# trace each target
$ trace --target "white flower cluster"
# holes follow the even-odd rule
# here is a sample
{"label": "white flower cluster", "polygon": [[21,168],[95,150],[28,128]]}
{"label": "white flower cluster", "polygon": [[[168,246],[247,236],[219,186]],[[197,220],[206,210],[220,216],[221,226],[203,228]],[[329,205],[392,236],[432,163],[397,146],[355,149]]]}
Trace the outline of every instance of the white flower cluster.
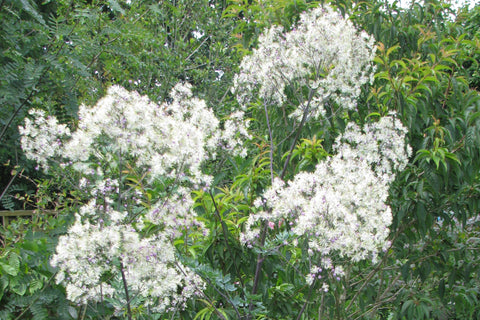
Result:
{"label": "white flower cluster", "polygon": [[[79,303],[85,303],[89,300],[99,302],[107,298],[123,292],[121,273],[123,270],[130,295],[145,300],[144,306],[148,306],[153,312],[162,312],[171,308],[183,308],[188,298],[202,290],[204,285],[200,278],[186,268],[176,259],[173,247],[169,238],[162,234],[158,234],[151,237],[142,238],[136,230],[127,224],[118,223],[104,224],[100,218],[93,223],[87,217],[105,216],[105,212],[99,212],[95,204],[89,203],[76,214],[76,221],[69,229],[68,235],[60,237],[57,247],[57,253],[51,258],[51,264],[59,269],[56,279],[58,283],[62,282],[66,283],[67,299]],[[128,213],[119,213],[110,208],[106,210],[110,216],[124,217]]]}
{"label": "white flower cluster", "polygon": [[378,122],[371,123],[364,126],[363,130],[353,123],[348,123],[345,133],[336,139],[335,146],[338,154],[345,158],[349,158],[353,160],[357,158],[364,160],[370,165],[378,177],[388,183],[394,178],[394,172],[402,170],[408,162],[408,157],[411,156],[412,150],[410,146],[405,144],[405,137],[407,130],[393,112],[390,116],[381,118]]}
{"label": "white flower cluster", "polygon": [[[286,99],[285,88],[289,86],[297,88],[307,87],[312,93],[309,109],[313,117],[317,118],[325,114],[324,105],[328,102],[337,103],[339,107],[346,109],[352,109],[356,107],[356,99],[360,93],[362,85],[373,79],[372,62],[375,55],[374,38],[363,31],[359,33],[350,21],[344,18],[330,7],[324,6],[301,14],[297,28],[285,33],[280,27],[273,27],[267,30],[260,36],[258,49],[254,50],[252,55],[245,57],[240,66],[241,72],[235,77],[234,90],[240,103],[244,106],[258,97],[254,94],[258,89],[258,95],[268,103],[281,105]],[[302,114],[307,106],[308,102],[302,102],[291,116],[298,116]],[[299,100],[309,100],[304,97]]]}
{"label": "white flower cluster", "polygon": [[221,136],[222,142],[222,148],[226,150],[231,152],[233,155],[237,155],[241,157],[247,157],[247,150],[242,141],[249,140],[252,138],[247,129],[250,121],[245,119],[245,115],[243,111],[236,111],[230,115],[224,124],[224,129]]}
{"label": "white flower cluster", "polygon": [[146,213],[144,218],[145,222],[149,222],[162,227],[167,235],[172,238],[179,236],[181,230],[185,228],[189,229],[197,226],[202,228],[202,225],[195,219],[196,215],[193,209],[194,202],[188,189],[180,186],[177,191],[166,198],[159,201]]}
{"label": "white flower cluster", "polygon": [[118,86],[111,86],[106,94],[94,107],[80,106],[78,129],[72,133],[63,125],[59,125],[54,117],[45,117],[44,112],[39,110],[30,111],[36,121],[26,120],[24,127],[20,127],[22,138],[22,147],[27,157],[46,167],[49,160],[58,156],[63,158],[65,162],[73,164],[73,168],[87,175],[96,173],[92,166],[97,169],[96,160],[101,152],[102,158],[108,161],[115,159],[120,155],[134,161],[137,168],[149,169],[149,177],[153,179],[160,176],[173,178],[186,174],[193,183],[209,183],[212,178],[201,173],[201,165],[207,158],[213,158],[218,147],[223,146],[234,154],[246,155],[243,140],[251,138],[246,130],[249,122],[242,119],[244,113],[234,113],[225,124],[226,130],[219,130],[219,121],[203,100],[193,97],[189,84],[177,84],[170,93],[172,101],[158,105],[135,92],[130,92]]}
{"label": "white flower cluster", "polygon": [[[306,236],[309,240],[309,246],[312,253],[318,253],[323,257],[329,257],[334,252],[343,257],[348,257],[355,261],[369,258],[376,260],[379,252],[389,245],[387,239],[392,218],[390,207],[386,204],[388,195],[389,183],[393,180],[395,171],[404,169],[411,151],[405,142],[405,129],[401,123],[393,117],[385,117],[379,122],[365,126],[363,133],[356,125],[349,125],[343,137],[337,139],[337,154],[318,164],[314,173],[302,172],[296,175],[292,181],[285,183],[279,179],[265,192],[262,199],[257,199],[255,205],[263,210],[249,217],[242,240],[248,244],[253,242],[259,234],[258,221],[283,222],[298,236]],[[329,259],[325,259],[324,268],[332,267]]]}
{"label": "white flower cluster", "polygon": [[[56,163],[61,169],[72,168],[78,172],[80,177],[77,186],[90,195],[90,201],[78,210],[75,222],[64,236],[60,237],[56,252],[51,263],[59,269],[57,282],[66,284],[68,299],[78,303],[84,303],[89,300],[99,301],[105,297],[119,298],[123,291],[121,275],[123,273],[132,296],[140,297],[151,310],[162,312],[170,307],[175,308],[184,306],[186,300],[203,288],[202,281],[176,259],[172,241],[184,231],[202,226],[196,219],[191,196],[191,187],[199,184],[210,184],[211,177],[202,173],[201,166],[207,159],[212,158],[219,147],[235,154],[245,155],[242,138],[249,138],[242,112],[233,114],[225,123],[225,130],[220,130],[220,122],[202,100],[193,97],[190,86],[178,84],[172,90],[170,103],[155,104],[146,97],[117,86],[109,88],[106,96],[93,107],[80,106],[78,129],[72,132],[53,117],[46,117],[43,111],[34,110],[30,114],[35,117],[34,121],[27,119],[20,131],[22,135],[22,147],[27,157],[36,161],[45,168]],[[160,188],[157,198],[142,194],[127,176],[131,172],[140,179],[142,187]],[[156,232],[152,235],[144,236],[145,232],[151,226]],[[148,198],[148,210],[143,207],[142,198]]]}
{"label": "white flower cluster", "polygon": [[179,84],[171,91],[172,102],[159,105],[152,102],[145,96],[141,96],[135,92],[130,92],[118,86],[111,86],[106,95],[92,108],[81,106],[79,112],[80,119],[78,127],[65,147],[64,154],[76,164],[76,168],[88,172],[92,154],[96,154],[98,148],[105,144],[109,147],[106,157],[115,158],[116,154],[128,155],[136,160],[136,167],[149,167],[151,178],[163,176],[175,178],[178,174],[188,172],[194,182],[208,182],[209,178],[202,174],[200,168],[203,161],[208,158],[208,151],[216,148],[218,138],[214,137],[217,131],[219,122],[211,110],[207,108],[204,101],[193,97],[189,86]]}
{"label": "white flower cluster", "polygon": [[44,111],[33,109],[29,111],[29,115],[33,117],[33,121],[27,117],[25,121],[24,127],[19,127],[19,131],[21,136],[21,144],[27,158],[34,160],[47,170],[48,168],[48,160],[56,157],[60,155],[62,147],[62,140],[70,135],[70,131],[67,126],[59,123],[55,117],[46,117]]}

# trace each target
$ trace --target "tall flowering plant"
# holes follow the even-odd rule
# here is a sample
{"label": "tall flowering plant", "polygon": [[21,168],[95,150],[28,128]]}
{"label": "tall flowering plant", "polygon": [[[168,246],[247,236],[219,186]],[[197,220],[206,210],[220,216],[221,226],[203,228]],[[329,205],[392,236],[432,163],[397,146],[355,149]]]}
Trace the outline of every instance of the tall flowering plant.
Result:
{"label": "tall flowering plant", "polygon": [[[362,126],[352,121],[362,87],[372,80],[374,49],[374,39],[329,7],[323,6],[302,14],[294,29],[287,31],[275,26],[266,30],[259,40],[259,47],[243,60],[233,86],[240,108],[221,124],[204,102],[193,96],[189,85],[176,85],[171,92],[171,101],[160,104],[117,86],[110,87],[105,97],[92,107],[80,106],[77,129],[71,129],[39,110],[33,110],[21,130],[24,153],[48,172],[71,170],[77,174],[74,184],[86,195],[86,199],[75,213],[74,223],[60,240],[51,262],[58,270],[57,281],[66,286],[68,298],[77,303],[110,301],[119,312],[136,304],[155,312],[166,312],[184,308],[188,300],[211,286],[223,301],[231,305],[237,318],[254,319],[263,263],[268,263],[267,254],[281,256],[280,248],[287,248],[296,255],[302,255],[301,280],[292,281],[297,286],[312,288],[296,318],[300,319],[313,289],[329,290],[329,282],[321,279],[325,277],[341,280],[350,264],[364,260],[377,261],[390,244],[388,238],[392,215],[388,202],[389,187],[397,172],[406,167],[411,151],[405,140],[406,130],[394,112]],[[245,156],[247,152],[242,141],[250,138],[244,118],[246,110],[254,110],[263,104],[270,148],[267,161],[248,173],[232,179],[238,187],[241,180],[252,182],[238,194],[248,194],[241,205],[232,205],[236,196],[217,206],[218,197],[210,193],[203,210],[214,212],[212,245],[205,245],[204,252],[212,252],[218,243],[216,226],[221,226],[225,247],[213,262],[220,260],[223,265],[233,265],[234,279],[228,274],[218,274],[210,266],[200,265],[196,271],[209,278],[205,282],[179,259],[173,242],[181,236],[206,235],[209,231],[199,220],[193,208],[200,205],[191,197],[192,191],[212,184],[213,178],[202,170],[206,161],[215,158],[219,148],[234,155]],[[284,177],[303,129],[326,128],[332,132],[332,147],[313,163],[313,170],[296,172],[290,179]],[[237,251],[253,249],[257,256],[254,274],[244,274],[239,263],[221,260],[234,256],[232,246],[246,245]],[[271,116],[276,108],[290,111],[279,122],[294,130],[277,144],[276,135],[285,128],[272,128]],[[286,139],[292,143],[282,166],[275,163],[275,154]],[[214,299],[205,298],[207,308],[198,313],[198,318],[214,309],[220,318],[227,318],[216,308]],[[251,176],[259,172],[271,175],[266,187]],[[245,212],[240,219],[224,220],[226,210]],[[344,128],[334,128],[335,118],[347,124]],[[231,297],[242,286],[238,296]],[[261,119],[256,119],[261,131]]]}
{"label": "tall flowering plant", "polygon": [[353,261],[368,259],[376,262],[381,251],[388,248],[389,227],[392,221],[392,214],[387,202],[389,185],[395,177],[395,172],[404,169],[412,150],[405,142],[406,128],[392,115],[383,118],[378,122],[366,125],[363,129],[352,123],[348,125],[344,134],[338,137],[335,143],[335,154],[317,164],[314,172],[301,172],[295,175],[293,180],[285,182],[279,178],[275,178],[272,185],[255,201],[256,213],[251,215],[246,223],[246,229],[242,236],[242,241],[249,246],[254,246],[261,233],[261,222],[267,223],[270,227],[272,236],[281,231],[290,231],[293,235],[293,242],[298,244],[299,238],[306,238],[308,242],[308,252],[312,257],[312,271],[307,277],[309,284],[320,270],[329,270],[337,276],[343,275],[343,266],[334,262],[333,257],[347,258]]}
{"label": "tall flowering plant", "polygon": [[[349,20],[329,6],[320,6],[301,15],[297,24],[289,31],[276,26],[267,29],[260,37],[258,48],[243,59],[233,88],[240,106],[253,108],[263,105],[270,146],[270,186],[259,193],[251,213],[246,220],[240,239],[247,247],[259,250],[252,293],[257,293],[262,267],[266,260],[264,252],[277,252],[281,247],[292,253],[301,248],[305,250],[308,273],[304,274],[306,282],[312,289],[321,287],[326,293],[329,287],[327,279],[340,279],[346,274],[345,267],[366,259],[376,264],[380,255],[389,248],[389,227],[392,221],[392,213],[388,203],[388,190],[397,173],[407,165],[411,150],[406,141],[406,130],[394,112],[375,121],[359,127],[352,119],[357,110],[357,102],[363,86],[373,82],[374,67],[373,62],[376,50],[374,38],[363,31],[357,30]],[[285,178],[297,140],[306,129],[316,128],[337,136],[329,150],[330,154],[318,163],[314,163],[314,172],[298,172],[289,181]],[[285,139],[293,137],[290,149],[282,159],[286,159],[279,172],[275,174],[275,151],[280,148],[272,123],[280,123],[271,119],[277,107],[291,112],[281,122],[293,121],[293,130]],[[336,119],[341,119],[346,128],[335,128]],[[336,296],[337,307],[342,303]],[[296,319],[301,319],[302,309]]]}
{"label": "tall flowering plant", "polygon": [[240,138],[242,133],[247,135],[242,113],[236,113],[225,122],[226,131],[219,128],[220,122],[202,100],[193,97],[189,85],[179,84],[172,89],[170,103],[157,104],[145,97],[117,86],[111,87],[105,96],[94,107],[80,106],[78,127],[74,131],[39,110],[31,110],[32,120],[27,119],[20,131],[22,135],[22,146],[27,157],[37,161],[44,170],[53,172],[70,169],[77,173],[76,185],[89,199],[75,214],[75,221],[66,235],[60,237],[56,253],[51,260],[52,265],[58,268],[57,281],[66,285],[68,299],[78,303],[110,301],[119,311],[126,307],[131,315],[130,305],[134,299],[153,312],[163,312],[183,308],[187,300],[203,290],[204,282],[177,259],[173,241],[183,233],[206,232],[196,219],[191,194],[193,188],[210,185],[212,177],[201,172],[206,160],[214,158],[219,147],[235,154],[245,153]]}

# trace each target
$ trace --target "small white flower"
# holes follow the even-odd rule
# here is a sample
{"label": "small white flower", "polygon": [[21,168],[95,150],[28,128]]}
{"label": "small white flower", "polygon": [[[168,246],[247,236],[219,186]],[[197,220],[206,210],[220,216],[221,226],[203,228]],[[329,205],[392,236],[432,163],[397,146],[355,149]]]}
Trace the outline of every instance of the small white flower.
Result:
{"label": "small white flower", "polygon": [[[366,125],[362,130],[354,124],[349,124],[344,134],[336,140],[335,148],[338,153],[318,164],[314,172],[300,172],[291,181],[285,182],[276,178],[273,183],[255,203],[257,207],[266,207],[266,210],[250,216],[246,224],[242,240],[247,244],[255,241],[260,221],[273,222],[285,221],[290,223],[293,232],[298,236],[309,236],[309,254],[318,253],[322,258],[321,264],[326,270],[334,267],[328,257],[334,252],[356,261],[370,258],[375,261],[380,252],[388,246],[389,226],[393,220],[390,207],[386,204],[390,182],[394,179],[395,173],[406,166],[410,150],[405,141],[406,128],[392,115],[381,119],[379,122]],[[339,266],[334,266],[335,276],[343,277],[343,269]]]}
{"label": "small white flower", "polygon": [[[293,83],[300,88],[308,88],[312,94],[309,106],[310,118],[325,117],[325,103],[335,103],[341,108],[352,111],[356,106],[356,101],[361,91],[361,86],[371,80],[373,68],[373,60],[376,50],[373,37],[364,32],[357,31],[350,20],[342,18],[340,14],[328,6],[321,6],[301,14],[299,23],[293,30],[286,32],[276,25],[266,30],[259,38],[259,45],[251,55],[244,57],[240,66],[240,73],[235,76],[233,90],[237,95],[237,99],[244,108],[251,102],[260,97],[268,104],[281,106],[286,101],[285,88]],[[307,107],[307,103],[300,103],[297,108],[290,116],[298,118],[302,116]]]}

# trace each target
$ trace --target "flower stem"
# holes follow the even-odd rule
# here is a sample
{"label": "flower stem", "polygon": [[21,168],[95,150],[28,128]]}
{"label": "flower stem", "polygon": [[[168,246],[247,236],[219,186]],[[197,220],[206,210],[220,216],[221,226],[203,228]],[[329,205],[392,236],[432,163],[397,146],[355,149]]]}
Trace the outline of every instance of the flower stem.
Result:
{"label": "flower stem", "polygon": [[131,320],[132,320],[132,314],[130,304],[130,299],[129,294],[128,287],[124,271],[123,263],[121,263],[120,268],[121,274],[122,276],[122,280],[125,291],[126,298],[127,310],[128,319]]}

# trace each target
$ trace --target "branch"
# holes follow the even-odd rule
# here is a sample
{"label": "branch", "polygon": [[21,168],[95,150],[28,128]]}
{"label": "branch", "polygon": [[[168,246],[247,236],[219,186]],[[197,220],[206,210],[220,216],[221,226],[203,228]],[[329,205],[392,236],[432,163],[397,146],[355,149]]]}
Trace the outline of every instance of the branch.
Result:
{"label": "branch", "polygon": [[292,142],[287,158],[284,164],[283,169],[280,175],[280,179],[284,179],[283,178],[285,174],[289,163],[291,159],[292,153],[298,140],[300,136],[301,131],[306,122],[310,110],[310,106],[312,98],[313,98],[314,90],[310,89],[307,106],[306,107],[303,114],[301,122],[297,130],[297,132],[293,141]]}
{"label": "branch", "polygon": [[[36,85],[34,85],[29,94],[15,111],[5,126],[0,134],[0,142],[5,135],[7,130],[10,126],[21,110],[32,97],[35,92],[37,91],[36,86],[40,83],[42,79],[50,69],[51,68],[51,64],[46,68],[44,70],[38,79]],[[64,46],[66,42],[63,42],[58,50],[56,54],[56,57],[58,57],[60,52]],[[73,33],[75,29],[78,24],[78,21],[72,28],[72,29],[68,35],[69,36]],[[52,42],[48,46],[47,51],[52,46]]]}
{"label": "branch", "polygon": [[[371,312],[379,307],[384,304],[390,302],[394,301],[397,297],[401,290],[407,286],[406,282],[404,285],[391,296],[387,299],[385,300],[379,301],[379,299],[374,303],[371,306],[368,310],[366,310],[361,314],[354,319],[356,320],[363,318],[366,314],[367,314]],[[358,310],[358,311],[352,314],[351,314],[349,318],[353,318],[352,317],[360,312],[360,310]],[[399,274],[394,280],[394,284],[397,281],[400,276]],[[385,294],[390,287],[385,290],[384,294]],[[383,298],[383,296],[379,298]]]}
{"label": "branch", "polygon": [[[269,133],[270,147],[269,158],[270,156],[270,170],[271,180],[272,186],[274,181],[273,160],[273,148],[274,150],[273,141],[273,137],[269,119],[267,106],[264,101],[264,109]],[[252,295],[255,295],[257,293],[259,280],[261,273],[261,269],[263,264],[264,258],[262,253],[257,254],[257,261],[252,290]],[[260,236],[260,246],[263,247],[265,243],[266,236],[267,230],[267,225],[266,221],[263,221],[262,226],[262,230]],[[249,312],[253,311],[253,303],[249,303]],[[249,314],[247,319],[251,319],[251,314]]]}
{"label": "branch", "polygon": [[[233,302],[232,301],[228,294],[224,294],[214,285],[212,283],[208,278],[204,278],[213,288],[213,289],[231,304],[234,309],[235,312],[239,320],[240,319],[242,318],[237,308]],[[223,318],[225,317],[218,311],[216,311],[216,313],[221,315],[222,319]],[[209,300],[209,301],[211,303],[212,307],[213,305],[212,301]],[[205,294],[203,295],[206,297],[207,297]]]}
{"label": "branch", "polygon": [[310,287],[305,301],[296,319],[296,320],[300,320],[302,315],[305,310],[306,306],[311,295],[316,282],[316,278],[315,278],[312,283]]}
{"label": "branch", "polygon": [[375,274],[379,271],[381,267],[386,261],[390,254],[388,252],[393,246],[394,242],[399,235],[403,230],[401,226],[394,235],[389,248],[386,253],[378,264],[367,276],[364,283],[361,285],[360,289],[358,289],[345,310],[345,314],[352,306],[354,301],[360,294],[363,289],[368,284]]}
{"label": "branch", "polygon": [[125,291],[127,303],[127,311],[128,319],[131,320],[132,320],[132,314],[130,306],[130,301],[128,288],[124,271],[123,263],[120,264],[120,269],[122,277],[122,280]]}
{"label": "branch", "polygon": [[270,170],[271,180],[272,186],[274,181],[273,162],[273,150],[274,148],[273,143],[273,139],[272,132],[270,124],[266,102],[264,102],[264,109],[267,123],[268,133],[269,131],[270,147],[270,154],[269,152],[270,160]]}
{"label": "branch", "polygon": [[[257,261],[254,279],[254,281],[252,289],[252,295],[254,295],[257,293],[259,280],[264,259],[263,255],[260,252],[257,256]],[[263,221],[262,230],[261,234],[260,235],[260,246],[263,247],[265,243],[266,234],[267,230],[267,225],[266,221]],[[248,315],[247,320],[251,320],[252,318],[251,312],[253,309],[253,304],[252,301],[249,305],[249,310],[250,314]]]}
{"label": "branch", "polygon": [[187,56],[187,58],[185,58],[185,61],[189,60],[202,46],[209,38],[210,40],[210,36],[207,36],[194,51]]}
{"label": "branch", "polygon": [[10,187],[13,182],[16,178],[19,173],[18,171],[10,180],[9,182],[0,196],[0,200],[3,199],[4,196]]}

